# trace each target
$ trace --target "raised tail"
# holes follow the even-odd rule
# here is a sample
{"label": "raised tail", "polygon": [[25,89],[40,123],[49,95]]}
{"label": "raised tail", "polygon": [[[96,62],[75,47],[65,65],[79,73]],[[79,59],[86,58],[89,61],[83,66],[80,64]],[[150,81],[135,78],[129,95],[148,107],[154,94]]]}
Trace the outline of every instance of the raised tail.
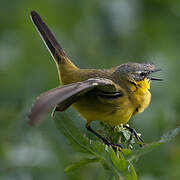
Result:
{"label": "raised tail", "polygon": [[69,65],[67,66],[72,66],[73,68],[77,68],[76,67],[68,58],[65,52],[62,48],[60,44],[59,44],[54,36],[48,27],[44,22],[37,12],[33,11],[31,11],[31,19],[44,42],[50,53],[58,66],[62,63],[66,63]]}

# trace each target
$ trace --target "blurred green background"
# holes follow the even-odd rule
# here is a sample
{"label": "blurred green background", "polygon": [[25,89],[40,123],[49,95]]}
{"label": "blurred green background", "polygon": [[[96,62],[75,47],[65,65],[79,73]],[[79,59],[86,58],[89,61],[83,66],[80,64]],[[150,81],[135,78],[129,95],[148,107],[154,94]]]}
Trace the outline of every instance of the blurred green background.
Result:
{"label": "blurred green background", "polygon": [[[36,128],[27,126],[27,114],[30,109],[31,105],[37,96],[44,91],[54,87],[58,86],[58,76],[55,65],[49,53],[43,44],[30,19],[29,14],[31,10],[36,10],[43,18],[52,30],[59,41],[73,62],[80,67],[85,68],[109,68],[125,62],[132,61],[138,62],[149,61],[153,62],[156,66],[164,70],[155,76],[165,78],[165,82],[153,82],[151,86],[152,98],[151,104],[145,112],[131,119],[130,125],[134,127],[143,134],[143,138],[148,142],[159,140],[162,134],[180,125],[180,84],[179,80],[180,56],[180,0],[175,0],[171,1],[167,0],[162,1],[158,0],[154,0],[148,1],[144,0],[89,0],[38,0],[33,0],[29,1],[23,0],[0,0],[0,120],[0,179],[7,180],[47,180],[51,179],[74,180],[91,180],[96,178],[96,180],[106,179],[106,173],[100,164],[89,165],[67,174],[64,172],[64,168],[71,163],[81,158],[82,155],[73,151],[64,137],[58,132],[50,115]],[[173,142],[162,146],[156,150],[144,156],[134,163],[138,176],[140,180],[180,180],[180,136],[179,134]],[[84,121],[71,109],[67,111],[67,116],[74,116],[77,121],[77,125],[85,132]]]}

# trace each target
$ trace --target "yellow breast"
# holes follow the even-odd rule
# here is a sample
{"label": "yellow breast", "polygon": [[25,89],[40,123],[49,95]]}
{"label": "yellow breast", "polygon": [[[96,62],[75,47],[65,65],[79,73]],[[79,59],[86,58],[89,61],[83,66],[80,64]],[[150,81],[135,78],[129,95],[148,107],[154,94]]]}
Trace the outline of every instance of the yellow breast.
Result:
{"label": "yellow breast", "polygon": [[149,104],[150,103],[151,95],[148,89],[149,89],[149,84],[146,80],[142,82],[138,82],[137,84],[137,88],[132,87],[132,89],[131,93],[115,99],[105,99],[98,96],[92,93],[89,93],[81,97],[80,98],[77,102],[73,104],[73,107],[79,112],[82,117],[84,117],[87,123],[91,123],[91,122],[96,120],[97,121],[104,122],[112,126],[116,126],[121,124],[125,124],[128,122],[132,115],[142,112]]}
{"label": "yellow breast", "polygon": [[133,114],[133,115],[139,113],[143,112],[145,108],[149,105],[151,98],[151,93],[149,92],[150,86],[147,79],[142,80],[144,81],[140,81],[135,84],[137,84],[137,88],[132,92],[133,100],[134,107],[136,108]]}
{"label": "yellow breast", "polygon": [[132,104],[129,100],[128,96],[124,96],[116,99],[109,100],[101,98],[102,97],[95,96],[92,94],[87,95],[89,96],[85,96],[79,99],[73,106],[80,114],[82,116],[85,118],[87,123],[89,123],[96,120],[97,121],[104,122],[112,126],[114,126],[127,123],[131,117],[134,111],[134,108]]}

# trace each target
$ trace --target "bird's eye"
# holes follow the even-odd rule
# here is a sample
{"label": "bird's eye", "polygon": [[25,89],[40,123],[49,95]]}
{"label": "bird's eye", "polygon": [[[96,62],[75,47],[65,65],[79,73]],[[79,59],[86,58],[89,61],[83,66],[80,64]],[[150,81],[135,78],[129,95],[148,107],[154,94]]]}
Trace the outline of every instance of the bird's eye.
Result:
{"label": "bird's eye", "polygon": [[145,77],[144,76],[146,75],[145,72],[141,72],[140,75],[141,76]]}

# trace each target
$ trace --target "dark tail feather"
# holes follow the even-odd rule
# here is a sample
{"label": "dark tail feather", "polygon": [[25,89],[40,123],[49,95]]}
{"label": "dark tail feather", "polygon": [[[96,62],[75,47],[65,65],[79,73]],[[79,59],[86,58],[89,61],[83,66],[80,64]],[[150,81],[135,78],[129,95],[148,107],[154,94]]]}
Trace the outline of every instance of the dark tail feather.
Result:
{"label": "dark tail feather", "polygon": [[65,52],[64,51],[50,30],[47,26],[43,21],[37,12],[33,11],[31,11],[31,18],[34,24],[41,36],[44,41],[45,44],[48,48],[51,54],[55,60],[58,64],[60,63],[61,59],[62,56],[66,56]]}

